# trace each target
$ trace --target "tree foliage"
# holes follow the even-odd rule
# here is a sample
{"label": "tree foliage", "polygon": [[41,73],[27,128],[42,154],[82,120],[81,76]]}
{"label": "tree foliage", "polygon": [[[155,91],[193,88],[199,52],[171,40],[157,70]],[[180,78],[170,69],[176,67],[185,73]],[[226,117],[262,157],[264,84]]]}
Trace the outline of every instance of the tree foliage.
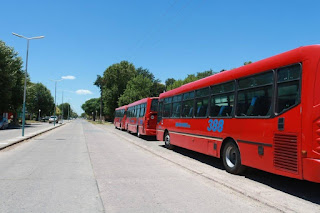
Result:
{"label": "tree foliage", "polygon": [[114,64],[108,67],[104,72],[102,79],[103,84],[102,87],[103,88],[102,93],[103,102],[104,108],[104,112],[107,117],[112,118],[114,113],[114,109],[118,107],[118,100],[119,98],[123,93],[126,87],[129,80],[135,77],[136,73],[136,72],[135,68],[133,64],[128,62],[129,61],[121,61],[120,63]]}
{"label": "tree foliage", "polygon": [[0,116],[4,112],[12,111],[15,114],[22,105],[23,93],[23,87],[24,73],[22,70],[22,59],[19,57],[17,52],[15,52],[13,48],[7,46],[4,42],[0,40]]}
{"label": "tree foliage", "polygon": [[152,88],[153,84],[153,82],[147,77],[142,76],[144,75],[138,75],[129,81],[126,88],[124,92],[120,97],[118,103],[119,106],[125,105],[133,102],[147,97],[150,96],[150,92]]}
{"label": "tree foliage", "polygon": [[81,105],[83,106],[81,106],[84,111],[87,115],[91,116],[91,115],[96,113],[96,111],[99,111],[100,107],[100,99],[98,98],[93,98],[88,100],[83,104]]}
{"label": "tree foliage", "polygon": [[165,82],[166,89],[169,90],[170,90],[169,87],[170,87],[174,84],[176,80],[173,78],[168,78]]}
{"label": "tree foliage", "polygon": [[58,107],[60,110],[60,114],[63,115],[63,119],[68,119],[68,114],[70,119],[70,117],[78,117],[77,113],[74,112],[71,107],[69,103],[63,103],[64,104],[60,104]]}
{"label": "tree foliage", "polygon": [[26,106],[28,112],[31,113],[37,114],[39,112],[39,108],[41,111],[41,115],[44,116],[48,116],[52,114],[54,110],[54,98],[53,98],[49,89],[41,83],[33,83],[29,82],[27,87]]}
{"label": "tree foliage", "polygon": [[166,80],[167,91],[172,89],[177,88],[185,84],[196,81],[197,80],[210,76],[217,73],[213,72],[211,69],[206,71],[200,72],[199,72],[196,74],[190,74],[183,80],[177,80],[170,78]]}

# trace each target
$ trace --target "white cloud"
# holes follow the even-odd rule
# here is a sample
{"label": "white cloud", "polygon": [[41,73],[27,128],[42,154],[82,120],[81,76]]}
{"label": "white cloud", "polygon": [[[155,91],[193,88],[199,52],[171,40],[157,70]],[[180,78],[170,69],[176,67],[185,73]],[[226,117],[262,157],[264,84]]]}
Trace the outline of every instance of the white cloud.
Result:
{"label": "white cloud", "polygon": [[73,80],[77,77],[73,76],[69,75],[70,76],[62,76],[61,78],[65,80]]}
{"label": "white cloud", "polygon": [[76,93],[76,94],[80,95],[84,95],[93,94],[92,92],[88,90],[80,89],[81,90],[77,90]]}

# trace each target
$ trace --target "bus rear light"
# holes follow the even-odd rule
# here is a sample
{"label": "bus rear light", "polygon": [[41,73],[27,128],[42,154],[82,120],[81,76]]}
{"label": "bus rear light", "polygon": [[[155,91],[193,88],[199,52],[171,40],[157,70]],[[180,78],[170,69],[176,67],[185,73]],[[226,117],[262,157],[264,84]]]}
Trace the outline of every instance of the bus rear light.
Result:
{"label": "bus rear light", "polygon": [[307,157],[307,151],[306,150],[303,150],[301,151],[302,157]]}

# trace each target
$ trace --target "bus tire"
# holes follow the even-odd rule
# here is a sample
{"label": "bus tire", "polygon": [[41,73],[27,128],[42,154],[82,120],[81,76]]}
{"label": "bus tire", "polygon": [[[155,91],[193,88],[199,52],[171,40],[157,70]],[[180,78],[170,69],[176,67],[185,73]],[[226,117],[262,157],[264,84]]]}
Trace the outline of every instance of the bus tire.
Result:
{"label": "bus tire", "polygon": [[137,137],[140,138],[141,138],[141,135],[139,131],[139,127],[137,125]]}
{"label": "bus tire", "polygon": [[171,150],[175,147],[170,143],[170,137],[169,132],[166,132],[164,137],[165,145],[166,148]]}
{"label": "bus tire", "polygon": [[225,166],[226,171],[232,174],[237,174],[235,175],[242,173],[245,167],[241,164],[241,159],[240,152],[236,144],[232,141],[227,141],[223,149],[223,153],[222,157],[224,168]]}

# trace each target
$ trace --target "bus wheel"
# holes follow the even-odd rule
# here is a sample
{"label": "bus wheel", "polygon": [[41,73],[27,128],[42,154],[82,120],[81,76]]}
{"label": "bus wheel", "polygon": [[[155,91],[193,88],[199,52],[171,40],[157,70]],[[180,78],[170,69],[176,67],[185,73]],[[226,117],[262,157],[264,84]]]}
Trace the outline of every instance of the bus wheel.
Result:
{"label": "bus wheel", "polygon": [[137,127],[137,137],[140,138],[141,138],[141,135],[139,131],[139,127]]}
{"label": "bus wheel", "polygon": [[239,174],[244,170],[244,166],[242,165],[241,164],[241,159],[240,152],[238,148],[234,142],[230,141],[228,141],[224,147],[223,152],[223,157],[222,155],[223,160],[223,164],[227,172],[234,174]]}
{"label": "bus wheel", "polygon": [[165,147],[168,149],[172,150],[173,148],[173,146],[170,142],[170,137],[169,132],[166,132],[165,135],[164,139],[165,143]]}

